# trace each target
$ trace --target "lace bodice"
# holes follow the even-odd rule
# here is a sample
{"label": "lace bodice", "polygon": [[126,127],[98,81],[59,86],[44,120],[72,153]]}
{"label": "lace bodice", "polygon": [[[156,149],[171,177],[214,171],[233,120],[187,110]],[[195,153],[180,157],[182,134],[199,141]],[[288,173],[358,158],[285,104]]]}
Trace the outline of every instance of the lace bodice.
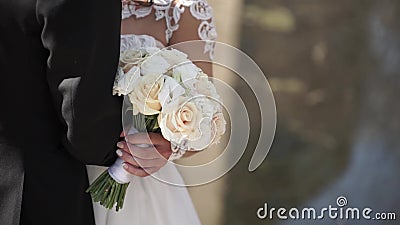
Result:
{"label": "lace bodice", "polygon": [[[212,58],[214,47],[214,41],[217,37],[217,34],[214,22],[213,11],[211,7],[206,0],[164,0],[165,4],[161,5],[155,5],[147,7],[139,6],[131,4],[124,4],[122,11],[122,19],[126,19],[133,16],[137,18],[142,18],[147,16],[154,15],[156,21],[165,20],[166,25],[165,36],[166,43],[169,43],[175,31],[179,30],[179,22],[183,13],[188,9],[193,17],[200,21],[198,32],[199,39],[205,41],[204,53],[209,53],[211,59]],[[154,40],[146,40],[149,36],[144,35],[136,40],[144,41],[143,45]],[[122,41],[127,41],[126,37],[130,35],[122,35]],[[121,45],[127,45],[127,43]]]}

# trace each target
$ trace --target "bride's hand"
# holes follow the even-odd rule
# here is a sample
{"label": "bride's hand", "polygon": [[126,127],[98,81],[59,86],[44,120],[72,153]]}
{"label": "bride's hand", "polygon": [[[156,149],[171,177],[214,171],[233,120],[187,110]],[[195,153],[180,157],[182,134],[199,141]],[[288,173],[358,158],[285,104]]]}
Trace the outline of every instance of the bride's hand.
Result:
{"label": "bride's hand", "polygon": [[[151,174],[156,172],[166,164],[168,159],[172,153],[171,146],[170,142],[164,139],[161,134],[157,133],[136,133],[138,134],[129,135],[125,136],[128,143],[124,141],[118,143],[119,150],[117,150],[117,153],[120,158],[125,161],[124,165],[124,169],[130,173],[137,176],[141,177],[145,177]],[[148,145],[148,147],[144,147],[139,145]]]}

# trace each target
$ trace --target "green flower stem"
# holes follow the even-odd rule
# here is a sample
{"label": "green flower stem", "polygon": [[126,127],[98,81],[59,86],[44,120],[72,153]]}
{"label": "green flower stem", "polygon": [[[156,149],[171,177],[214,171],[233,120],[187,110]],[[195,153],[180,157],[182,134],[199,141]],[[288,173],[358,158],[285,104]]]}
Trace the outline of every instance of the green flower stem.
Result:
{"label": "green flower stem", "polygon": [[127,187],[128,187],[129,183],[125,184],[120,184],[115,181],[109,174],[106,169],[93,183],[85,192],[90,193],[94,202],[99,202],[103,206],[108,209],[112,209],[116,203],[116,211],[122,209]]}
{"label": "green flower stem", "polygon": [[117,199],[118,200],[119,191],[118,191],[120,186],[122,185],[116,185],[114,186],[115,190],[115,191],[112,197],[112,204],[111,206],[112,208],[115,204],[119,204],[118,203]]}

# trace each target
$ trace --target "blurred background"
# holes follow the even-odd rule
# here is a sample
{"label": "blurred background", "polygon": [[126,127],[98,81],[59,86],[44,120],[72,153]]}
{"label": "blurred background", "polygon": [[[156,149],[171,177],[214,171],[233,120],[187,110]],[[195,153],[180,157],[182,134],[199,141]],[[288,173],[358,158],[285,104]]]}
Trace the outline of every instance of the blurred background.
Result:
{"label": "blurred background", "polygon": [[210,184],[189,189],[204,225],[281,224],[400,224],[398,219],[394,221],[346,221],[326,219],[322,221],[305,220],[301,221],[257,219],[256,211],[266,203],[272,207],[319,207],[336,206],[336,198],[342,195],[347,197],[349,207],[369,207],[376,211],[396,212],[400,217],[400,17],[400,0],[234,0],[226,1],[208,0],[214,9],[220,41],[236,46],[252,57],[264,72],[273,90],[276,102],[278,123],[274,142],[266,161],[253,173],[248,172],[248,166],[253,149],[258,139],[257,133],[260,129],[259,112],[251,109],[258,106],[251,101],[252,95],[240,81],[233,78],[234,86],[249,108],[252,129],[248,150],[235,168],[221,179]]}

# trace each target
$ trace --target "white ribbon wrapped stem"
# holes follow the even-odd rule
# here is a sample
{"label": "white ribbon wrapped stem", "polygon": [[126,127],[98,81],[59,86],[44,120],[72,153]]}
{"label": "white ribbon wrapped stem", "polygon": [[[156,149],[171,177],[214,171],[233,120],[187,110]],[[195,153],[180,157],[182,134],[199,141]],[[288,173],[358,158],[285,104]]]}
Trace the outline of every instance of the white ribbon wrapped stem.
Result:
{"label": "white ribbon wrapped stem", "polygon": [[[133,178],[134,176],[128,172],[123,168],[123,164],[124,162],[122,159],[118,158],[114,164],[110,167],[109,166],[108,172],[113,179],[117,182],[121,184],[125,184],[130,182]],[[130,135],[135,134],[139,132],[133,127],[129,130],[128,135]]]}
{"label": "white ribbon wrapped stem", "polygon": [[130,182],[132,178],[132,175],[125,170],[122,165],[124,162],[122,159],[118,158],[114,164],[110,167],[109,166],[108,172],[113,179],[117,182],[121,184],[125,184]]}

